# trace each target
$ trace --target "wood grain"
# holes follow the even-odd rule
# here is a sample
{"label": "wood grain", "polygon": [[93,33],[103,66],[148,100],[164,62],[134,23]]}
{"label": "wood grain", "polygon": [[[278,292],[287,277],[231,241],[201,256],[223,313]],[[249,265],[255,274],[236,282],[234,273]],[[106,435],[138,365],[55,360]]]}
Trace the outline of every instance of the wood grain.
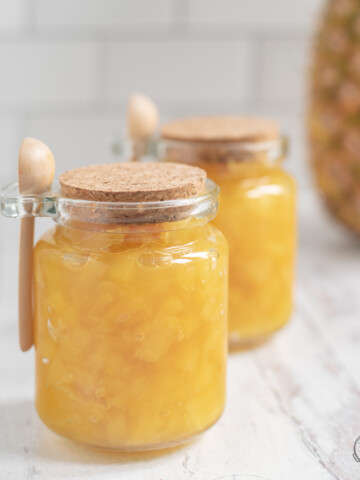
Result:
{"label": "wood grain", "polygon": [[[18,351],[16,326],[9,321],[16,318],[15,305],[1,305],[0,341],[0,478],[36,480],[61,479],[112,480],[241,480],[360,480],[360,465],[352,458],[354,441],[360,434],[360,366],[359,357],[360,335],[360,242],[340,228],[323,212],[313,193],[300,196],[300,239],[295,312],[291,323],[269,342],[256,350],[232,354],[229,359],[227,408],[220,422],[199,440],[165,454],[161,452],[142,455],[122,455],[88,450],[61,439],[47,430],[36,416],[34,405],[34,370],[31,353],[22,354]],[[13,318],[4,319],[4,311],[12,311]]]}
{"label": "wood grain", "polygon": [[34,217],[21,218],[20,235],[19,262],[18,304],[19,328],[19,341],[21,350],[25,352],[32,347],[34,340],[33,302],[33,255],[34,233]]}

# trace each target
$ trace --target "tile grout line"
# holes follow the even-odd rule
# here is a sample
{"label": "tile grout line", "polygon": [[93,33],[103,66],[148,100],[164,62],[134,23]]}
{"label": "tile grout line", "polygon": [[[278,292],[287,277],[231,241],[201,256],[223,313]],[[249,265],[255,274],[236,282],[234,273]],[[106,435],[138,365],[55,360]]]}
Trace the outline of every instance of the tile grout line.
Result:
{"label": "tile grout line", "polygon": [[[171,40],[198,41],[218,41],[256,40],[260,38],[270,41],[289,40],[303,40],[309,38],[311,31],[303,30],[283,30],[254,28],[243,26],[236,28],[227,28],[213,29],[208,27],[195,29],[189,27],[187,9],[182,4],[181,8],[174,7],[173,20],[170,29],[163,26],[155,27],[133,26],[121,26],[117,28],[111,27],[107,29],[98,27],[88,28],[81,27],[77,28],[44,28],[36,25],[36,16],[32,10],[27,15],[27,27],[17,32],[0,32],[0,42],[18,42],[31,40],[49,42],[101,42],[104,38],[114,41],[124,41],[135,42]],[[181,18],[180,22],[176,22],[176,14]]]}

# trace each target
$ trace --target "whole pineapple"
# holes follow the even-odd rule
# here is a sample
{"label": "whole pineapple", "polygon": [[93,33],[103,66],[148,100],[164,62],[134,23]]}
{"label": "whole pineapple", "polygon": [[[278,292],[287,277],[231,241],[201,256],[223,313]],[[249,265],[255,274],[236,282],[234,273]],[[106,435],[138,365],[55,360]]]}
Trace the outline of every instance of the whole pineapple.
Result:
{"label": "whole pineapple", "polygon": [[360,0],[328,0],[318,34],[315,41],[311,85],[311,92],[309,116],[310,149],[312,164],[317,184],[327,204],[335,216],[360,234]]}

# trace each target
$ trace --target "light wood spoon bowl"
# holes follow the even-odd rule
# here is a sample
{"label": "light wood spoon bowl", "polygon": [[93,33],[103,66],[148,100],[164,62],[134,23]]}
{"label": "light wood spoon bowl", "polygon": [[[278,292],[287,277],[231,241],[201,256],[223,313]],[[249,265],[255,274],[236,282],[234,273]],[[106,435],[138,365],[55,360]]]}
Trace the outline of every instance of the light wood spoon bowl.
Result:
{"label": "light wood spoon bowl", "polygon": [[147,96],[140,94],[133,94],[130,98],[128,104],[127,118],[128,134],[133,143],[133,156],[132,160],[135,161],[140,157],[146,147],[146,143],[148,140],[155,132],[158,126],[158,109],[155,103]]}
{"label": "light wood spoon bowl", "polygon": [[[19,268],[19,337],[21,350],[26,351],[30,349],[34,342],[33,301],[33,253],[34,231],[34,217],[21,218],[20,237]],[[53,181],[55,170],[55,163],[53,155],[49,148],[42,142],[36,139],[30,138],[25,138],[20,146],[18,166],[18,179],[19,191],[21,195],[28,194],[40,194],[46,192],[50,187]]]}

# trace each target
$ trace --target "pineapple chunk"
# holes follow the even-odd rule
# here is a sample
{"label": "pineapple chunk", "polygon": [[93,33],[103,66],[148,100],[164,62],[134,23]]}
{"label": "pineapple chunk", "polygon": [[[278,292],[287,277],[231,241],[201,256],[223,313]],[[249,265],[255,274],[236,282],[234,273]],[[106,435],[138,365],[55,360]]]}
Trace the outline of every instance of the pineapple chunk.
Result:
{"label": "pineapple chunk", "polygon": [[134,232],[113,234],[79,231],[60,227],[44,235],[37,244],[34,255],[35,283],[35,310],[37,377],[37,409],[43,422],[59,434],[90,445],[116,449],[139,449],[172,444],[190,437],[212,425],[221,415],[225,399],[227,271],[227,242],[215,227],[190,223],[184,228],[167,232],[166,225],[142,234],[134,225]]}
{"label": "pineapple chunk", "polygon": [[279,329],[289,320],[292,308],[292,291],[294,270],[296,232],[295,197],[295,185],[290,176],[277,166],[268,166],[261,162],[253,162],[202,163],[198,166],[206,170],[209,175],[221,188],[219,212],[213,223],[224,233],[228,241],[230,249],[229,292],[229,333],[234,335],[239,341],[250,342]]}

